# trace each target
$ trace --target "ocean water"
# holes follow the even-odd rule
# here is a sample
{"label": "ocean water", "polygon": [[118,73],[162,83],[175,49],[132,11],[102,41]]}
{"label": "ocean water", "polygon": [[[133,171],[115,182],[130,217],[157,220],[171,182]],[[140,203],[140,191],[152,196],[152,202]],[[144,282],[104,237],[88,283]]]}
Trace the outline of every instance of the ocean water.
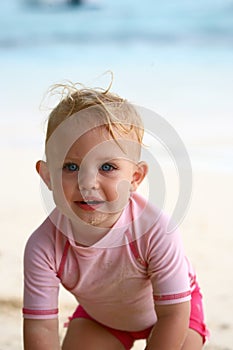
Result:
{"label": "ocean water", "polygon": [[9,0],[0,4],[0,45],[1,49],[49,44],[53,45],[61,43],[85,43],[90,44],[100,42],[120,44],[135,43],[147,43],[153,45],[181,45],[179,44],[216,46],[232,48],[233,43],[233,2],[229,0],[196,0],[168,0],[164,1],[148,0],[144,1],[120,0],[116,1],[110,0],[83,0],[83,6],[67,6],[68,0]]}
{"label": "ocean water", "polygon": [[67,79],[93,85],[101,83],[105,86],[109,85],[110,75],[100,75],[109,69],[114,72],[113,90],[126,97],[135,103],[151,108],[168,120],[181,136],[187,146],[193,162],[204,168],[215,168],[228,171],[233,171],[233,33],[233,0],[168,0],[164,1],[148,0],[140,1],[124,0],[85,0],[81,6],[71,6],[64,0],[9,0],[0,3],[0,54],[1,86],[0,103],[2,107],[0,146],[5,147],[42,147],[43,137],[43,118],[49,113],[40,110],[40,103],[47,88],[52,84]]}

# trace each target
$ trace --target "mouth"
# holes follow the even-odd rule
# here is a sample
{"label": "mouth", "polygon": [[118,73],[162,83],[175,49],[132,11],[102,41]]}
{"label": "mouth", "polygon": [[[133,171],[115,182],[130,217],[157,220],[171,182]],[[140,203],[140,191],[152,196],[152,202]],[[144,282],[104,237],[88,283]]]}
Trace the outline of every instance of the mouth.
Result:
{"label": "mouth", "polygon": [[92,211],[96,210],[101,206],[103,205],[104,201],[96,200],[89,200],[87,201],[76,201],[75,204],[80,208],[86,211]]}

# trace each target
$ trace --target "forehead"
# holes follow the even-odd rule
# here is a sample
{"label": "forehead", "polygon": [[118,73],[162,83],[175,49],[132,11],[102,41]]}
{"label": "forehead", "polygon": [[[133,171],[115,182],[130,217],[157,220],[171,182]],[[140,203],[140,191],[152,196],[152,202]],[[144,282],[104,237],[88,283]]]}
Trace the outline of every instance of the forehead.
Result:
{"label": "forehead", "polygon": [[53,134],[47,145],[46,150],[47,158],[62,162],[68,157],[73,158],[78,158],[83,159],[88,153],[90,158],[103,156],[106,158],[126,158],[134,161],[138,161],[140,150],[140,146],[132,132],[124,135],[114,130],[114,138],[109,131],[109,125],[103,124],[93,127],[93,122],[92,124],[86,120],[83,124],[79,122],[75,121],[71,123],[68,123],[62,128]]}
{"label": "forehead", "polygon": [[136,156],[135,158],[137,147],[135,141],[125,137],[120,136],[116,138],[112,137],[107,129],[103,127],[98,127],[91,130],[86,133],[73,143],[67,154],[67,157],[74,158],[82,159],[87,156],[90,159],[100,159],[104,158],[106,159],[121,158],[128,159],[136,161]]}
{"label": "forehead", "polygon": [[79,136],[73,143],[68,151],[68,154],[75,154],[80,155],[88,153],[90,150],[97,149],[108,142],[109,145],[113,143],[113,139],[109,133],[107,131],[105,127],[101,126],[92,129]]}

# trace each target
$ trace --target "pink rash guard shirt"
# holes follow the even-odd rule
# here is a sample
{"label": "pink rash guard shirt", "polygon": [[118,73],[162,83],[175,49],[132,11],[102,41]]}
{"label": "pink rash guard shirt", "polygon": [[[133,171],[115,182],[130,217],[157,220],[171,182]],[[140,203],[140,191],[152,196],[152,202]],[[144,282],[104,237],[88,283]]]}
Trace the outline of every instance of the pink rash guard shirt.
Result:
{"label": "pink rash guard shirt", "polygon": [[189,263],[184,254],[182,242],[178,230],[167,233],[168,218],[159,210],[145,200],[141,195],[134,193],[131,197],[129,203],[122,213],[119,219],[106,235],[95,244],[89,247],[78,246],[71,238],[72,230],[70,220],[56,209],[30,237],[25,248],[24,265],[24,304],[23,313],[25,318],[38,319],[49,319],[58,317],[58,295],[60,283],[74,295],[80,305],[85,309],[87,313],[99,322],[112,328],[128,331],[139,331],[154,325],[157,319],[153,304],[167,304],[178,303],[190,300],[191,290],[195,288],[195,276]]}

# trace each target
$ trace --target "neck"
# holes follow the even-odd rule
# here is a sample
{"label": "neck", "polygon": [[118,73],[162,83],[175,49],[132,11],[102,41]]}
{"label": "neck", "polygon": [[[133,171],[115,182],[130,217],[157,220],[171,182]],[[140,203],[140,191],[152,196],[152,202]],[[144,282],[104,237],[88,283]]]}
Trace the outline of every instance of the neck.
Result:
{"label": "neck", "polygon": [[86,223],[80,220],[71,220],[71,224],[73,235],[74,240],[77,245],[84,246],[92,246],[102,239],[110,231],[111,227],[103,227],[95,226],[94,223]]}

